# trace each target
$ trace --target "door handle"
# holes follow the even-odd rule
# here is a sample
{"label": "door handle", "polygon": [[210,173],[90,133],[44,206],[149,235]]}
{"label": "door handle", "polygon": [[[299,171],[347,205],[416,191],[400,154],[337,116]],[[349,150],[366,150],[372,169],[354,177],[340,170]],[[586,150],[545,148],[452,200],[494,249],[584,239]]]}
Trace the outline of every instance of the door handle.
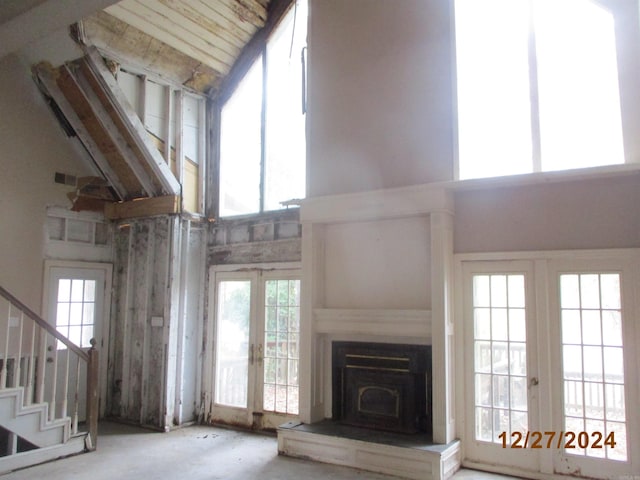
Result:
{"label": "door handle", "polygon": [[532,377],[529,382],[529,387],[537,386],[539,383],[539,381],[537,377]]}
{"label": "door handle", "polygon": [[257,357],[257,361],[258,363],[262,363],[263,359],[263,345],[259,343]]}

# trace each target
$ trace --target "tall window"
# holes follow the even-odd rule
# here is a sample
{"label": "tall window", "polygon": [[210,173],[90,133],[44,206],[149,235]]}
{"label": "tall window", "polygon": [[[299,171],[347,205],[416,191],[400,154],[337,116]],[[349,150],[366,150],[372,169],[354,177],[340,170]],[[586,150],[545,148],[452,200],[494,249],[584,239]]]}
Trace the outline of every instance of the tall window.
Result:
{"label": "tall window", "polygon": [[583,0],[455,0],[459,149],[459,179],[465,179],[567,169],[624,163],[614,14],[601,1]]}
{"label": "tall window", "polygon": [[305,116],[303,110],[303,64],[301,58],[306,41],[307,0],[298,0],[269,39],[261,54],[227,102],[223,105],[221,114],[220,153],[220,216],[227,216],[247,214],[282,208],[281,202],[305,196]]}

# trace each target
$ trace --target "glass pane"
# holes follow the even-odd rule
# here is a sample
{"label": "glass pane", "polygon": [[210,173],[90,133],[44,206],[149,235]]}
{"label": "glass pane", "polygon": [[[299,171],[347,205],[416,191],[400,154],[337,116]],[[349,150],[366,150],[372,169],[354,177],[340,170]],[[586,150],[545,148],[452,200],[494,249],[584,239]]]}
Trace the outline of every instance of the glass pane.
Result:
{"label": "glass pane", "polygon": [[476,407],[476,416],[475,420],[476,430],[476,439],[483,441],[489,441],[489,442],[493,440],[492,427],[492,422],[491,418],[492,408],[484,408]]}
{"label": "glass pane", "polygon": [[491,339],[491,310],[487,308],[477,308],[474,310],[475,324],[475,338],[480,339]]}
{"label": "glass pane", "polygon": [[581,325],[580,310],[564,310],[561,312],[562,320],[562,333],[563,343],[568,344],[580,344],[582,339],[581,332]]}
{"label": "glass pane", "polygon": [[563,370],[565,379],[571,379],[582,380],[582,350],[580,346],[566,345],[563,348]]}
{"label": "glass pane", "polygon": [[510,395],[511,402],[510,407],[517,410],[527,410],[527,379],[524,377],[510,377],[511,384]]}
{"label": "glass pane", "polygon": [[515,375],[522,376],[526,375],[526,343],[518,343],[512,342],[510,345],[510,371],[511,375]]}
{"label": "glass pane", "polygon": [[266,287],[265,285],[266,291],[266,306],[275,306],[277,301],[277,281],[265,281]]}
{"label": "glass pane", "polygon": [[278,307],[277,326],[277,332],[286,332],[288,329],[288,313],[289,309],[286,307]]}
{"label": "glass pane", "polygon": [[493,375],[493,406],[501,408],[509,408],[510,404],[509,377],[505,375]]}
{"label": "glass pane", "polygon": [[602,353],[602,348],[594,346],[583,346],[584,379],[587,381],[594,381],[601,382],[603,378]]}
{"label": "glass pane", "polygon": [[265,332],[265,338],[264,353],[265,357],[276,357],[276,352],[277,340],[275,332]]}
{"label": "glass pane", "polygon": [[509,350],[507,342],[493,342],[492,347],[492,357],[493,373],[502,374],[508,374],[509,370]]}
{"label": "glass pane", "polygon": [[607,420],[624,421],[626,417],[625,408],[624,387],[621,385],[609,384],[605,384],[606,414]]}
{"label": "glass pane", "polygon": [[91,324],[90,326],[83,326],[82,329],[82,338],[80,346],[84,348],[87,348],[91,347],[90,339],[94,337],[93,332],[94,334],[94,328]]}
{"label": "glass pane", "polygon": [[266,315],[265,330],[269,332],[275,332],[277,329],[277,307],[266,307]]}
{"label": "glass pane", "polygon": [[496,307],[507,307],[507,283],[506,281],[507,277],[503,275],[491,275],[491,306],[495,308]]}
{"label": "glass pane", "polygon": [[585,417],[595,419],[605,419],[604,401],[604,389],[602,383],[588,382],[584,382],[583,386],[584,388],[584,399]]}
{"label": "glass pane", "polygon": [[299,349],[298,334],[292,333],[290,333],[288,343],[289,341],[289,358],[296,359],[299,357]]}
{"label": "glass pane", "polygon": [[295,308],[290,308],[289,311],[289,331],[292,332],[297,332],[301,329],[300,328],[299,307]]}
{"label": "glass pane", "polygon": [[600,309],[599,275],[585,274],[580,276],[580,287],[581,307],[584,309]]}
{"label": "glass pane", "polygon": [[84,297],[84,280],[71,280],[71,302],[82,302]]}
{"label": "glass pane", "polygon": [[598,310],[582,310],[582,343],[588,345],[602,345],[600,311]]}
{"label": "glass pane", "polygon": [[602,312],[603,330],[603,345],[622,346],[622,324],[620,312],[616,311],[606,310]]}
{"label": "glass pane", "polygon": [[278,281],[277,290],[278,291],[277,296],[277,301],[278,305],[285,306],[289,306],[289,281],[283,280]]}
{"label": "glass pane", "polygon": [[473,296],[474,306],[479,307],[491,307],[490,298],[490,289],[489,276],[485,275],[477,275],[473,277]]}
{"label": "glass pane", "polygon": [[510,308],[525,308],[525,296],[524,275],[508,275],[508,304]]}
{"label": "glass pane", "polygon": [[532,156],[528,48],[529,2],[524,0],[456,0],[455,4],[459,157],[459,175],[461,179],[486,177],[524,173],[531,170]]}
{"label": "glass pane", "polygon": [[87,302],[93,302],[95,301],[95,297],[96,281],[94,280],[85,280],[84,295],[84,301]]}
{"label": "glass pane", "polygon": [[565,0],[561,2],[533,2],[536,8],[534,19],[536,38],[542,168],[546,171],[624,163],[615,28],[613,15],[610,10],[596,2],[581,0]]}
{"label": "glass pane", "polygon": [[514,341],[526,341],[526,332],[525,309],[509,309],[509,340]]}
{"label": "glass pane", "polygon": [[83,322],[82,320],[83,325],[93,325],[94,321],[94,303],[85,303],[84,305]]}
{"label": "glass pane", "polygon": [[509,339],[508,332],[508,326],[507,308],[494,308],[491,310],[492,316],[491,322],[492,328],[492,339],[497,340],[505,340],[505,341]]}
{"label": "glass pane", "polygon": [[298,369],[299,365],[299,360],[289,360],[288,367],[288,377],[287,384],[290,386],[297,386],[299,383]]}
{"label": "glass pane", "polygon": [[602,308],[605,309],[621,309],[620,300],[620,279],[618,274],[602,274],[600,277],[601,286]]}
{"label": "glass pane", "polygon": [[607,347],[603,348],[604,360],[605,381],[611,383],[617,383],[621,384],[624,383],[624,370],[623,349],[618,347]]}
{"label": "glass pane", "polygon": [[276,375],[276,362],[274,358],[264,358],[264,375],[265,383],[275,383]]}
{"label": "glass pane", "polygon": [[583,399],[583,395],[582,382],[565,380],[564,385],[564,406],[566,415],[579,416],[583,416],[584,412],[583,408],[584,404]]}
{"label": "glass pane", "polygon": [[579,279],[578,275],[560,275],[560,287],[561,309],[580,309],[580,296]]}
{"label": "glass pane", "polygon": [[260,211],[260,173],[261,151],[262,81],[262,58],[259,57],[240,83],[231,97],[222,108],[221,115],[220,144],[220,216],[227,216],[254,213]]}
{"label": "glass pane", "polygon": [[616,444],[615,448],[611,448],[610,446],[606,446],[606,450],[607,458],[614,460],[623,461],[627,461],[627,440],[626,425],[625,423],[607,422],[607,434],[612,434]]}
{"label": "glass pane", "polygon": [[287,412],[287,385],[276,385],[276,412]]}
{"label": "glass pane", "polygon": [[476,373],[477,372],[491,373],[492,366],[491,349],[491,342],[485,341],[475,341],[475,362],[474,364]]}
{"label": "glass pane", "polygon": [[57,308],[56,325],[58,326],[69,325],[69,303],[58,303]]}
{"label": "glass pane", "polygon": [[493,409],[493,429],[494,427],[493,436],[493,441],[497,443],[499,442],[501,443],[499,436],[501,432],[506,432],[510,435],[510,414],[509,410],[503,410]]}
{"label": "glass pane", "polygon": [[77,345],[81,345],[82,335],[82,331],[80,326],[70,326],[69,329],[69,333],[68,337],[70,341]]}
{"label": "glass pane", "polygon": [[481,406],[491,406],[492,390],[492,375],[476,374],[475,379],[475,401],[476,405]]}
{"label": "glass pane", "polygon": [[70,303],[70,308],[69,325],[81,325],[82,323],[83,307],[83,303]]}
{"label": "glass pane", "polygon": [[[302,110],[302,64],[300,54],[306,42],[307,1],[298,1],[296,7],[287,14],[267,43],[267,97],[265,133],[266,139],[265,158],[265,210],[271,210],[283,208],[280,202],[291,199],[305,198],[305,180],[306,156],[305,116]],[[294,23],[294,12],[298,17]]]}
{"label": "glass pane", "polygon": [[60,279],[58,283],[58,302],[67,302],[70,300],[71,284],[71,279]]}
{"label": "glass pane", "polygon": [[247,408],[247,392],[249,337],[249,324],[251,281],[223,281],[218,284],[217,326],[216,347],[217,356],[216,367],[216,383],[215,400],[218,404]]}
{"label": "glass pane", "polygon": [[275,411],[275,385],[265,384],[264,389],[263,409],[267,411]]}
{"label": "glass pane", "polygon": [[284,332],[277,332],[277,350],[276,354],[278,358],[287,358],[288,354],[288,335],[286,331]]}

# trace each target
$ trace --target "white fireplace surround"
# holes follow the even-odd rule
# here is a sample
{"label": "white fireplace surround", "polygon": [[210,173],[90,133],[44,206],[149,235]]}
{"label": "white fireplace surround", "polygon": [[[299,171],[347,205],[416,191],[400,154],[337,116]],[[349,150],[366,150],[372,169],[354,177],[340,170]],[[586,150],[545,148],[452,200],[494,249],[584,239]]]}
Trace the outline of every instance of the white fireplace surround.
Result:
{"label": "white fireplace surround", "polygon": [[[307,199],[301,205],[303,278],[302,282],[300,420],[306,424],[313,424],[331,416],[331,342],[336,340],[423,344],[432,344],[433,379],[433,443],[451,447],[434,456],[417,460],[415,471],[395,473],[410,478],[448,478],[459,466],[459,442],[455,441],[453,374],[452,280],[453,276],[453,200],[450,192],[441,186],[426,185]],[[309,438],[280,432],[283,453],[308,456]],[[358,444],[349,458],[370,458],[371,448]],[[364,468],[368,465],[357,462],[336,462]],[[390,464],[395,453],[391,447],[388,451]],[[331,462],[330,455],[316,459]],[[374,455],[384,455],[376,445]],[[328,452],[332,445],[323,440]]]}

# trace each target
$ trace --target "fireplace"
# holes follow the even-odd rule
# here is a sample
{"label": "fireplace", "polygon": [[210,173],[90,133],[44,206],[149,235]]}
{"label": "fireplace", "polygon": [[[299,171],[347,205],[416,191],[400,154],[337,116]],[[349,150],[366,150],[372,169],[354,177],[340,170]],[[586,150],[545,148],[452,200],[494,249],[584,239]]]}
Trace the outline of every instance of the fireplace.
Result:
{"label": "fireplace", "polygon": [[345,342],[332,342],[332,365],[333,419],[344,424],[381,430],[405,433],[430,433],[432,424],[431,393],[431,347],[422,345],[406,345],[379,343]]}

